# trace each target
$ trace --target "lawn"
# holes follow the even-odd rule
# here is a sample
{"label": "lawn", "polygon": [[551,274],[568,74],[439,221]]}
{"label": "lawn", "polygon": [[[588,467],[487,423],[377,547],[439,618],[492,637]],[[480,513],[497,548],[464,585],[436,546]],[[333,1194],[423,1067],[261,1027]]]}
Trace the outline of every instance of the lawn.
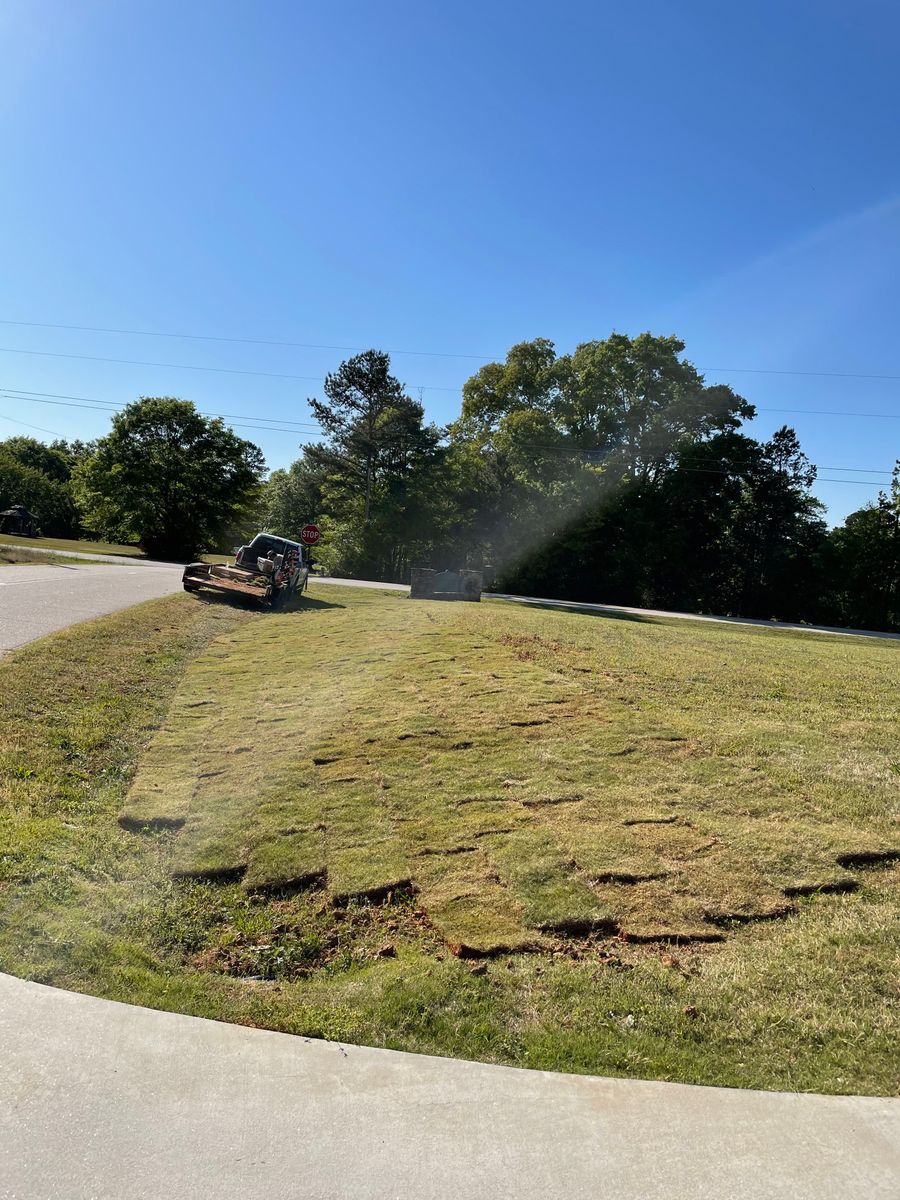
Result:
{"label": "lawn", "polygon": [[[0,550],[20,549],[23,554],[30,550],[43,551],[55,551],[85,554],[97,554],[135,558],[145,558],[147,554],[138,546],[77,539],[29,538],[6,534],[0,534]],[[200,555],[202,561],[221,564],[232,561],[231,556],[218,553]],[[36,554],[31,559],[21,558],[16,561],[46,561],[46,555]]]}
{"label": "lawn", "polygon": [[888,1093],[896,1092],[898,839],[900,646],[885,642],[681,622],[625,620],[512,606],[418,603],[396,594],[315,584],[298,611],[261,615],[188,596],[165,599],[57,635],[0,661],[0,969],[119,999],[312,1035],[537,1067],[757,1087]]}
{"label": "lawn", "polygon": [[0,533],[0,543],[9,546],[31,548],[39,550],[111,555],[131,557],[145,557],[144,553],[138,546],[74,539],[30,538]]}
{"label": "lawn", "polygon": [[0,542],[0,566],[7,565],[58,565],[71,564],[86,565],[83,561],[66,555],[54,553],[39,553],[27,547],[12,546]]}

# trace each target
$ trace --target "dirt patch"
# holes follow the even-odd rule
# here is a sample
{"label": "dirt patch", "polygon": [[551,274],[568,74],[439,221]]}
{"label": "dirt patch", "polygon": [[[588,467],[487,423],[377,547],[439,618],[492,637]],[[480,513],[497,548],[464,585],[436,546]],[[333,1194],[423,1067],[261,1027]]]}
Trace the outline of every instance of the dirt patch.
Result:
{"label": "dirt patch", "polygon": [[530,798],[525,798],[521,802],[525,808],[538,808],[546,806],[550,806],[577,803],[581,802],[584,798],[583,794],[579,792],[568,793],[554,796],[546,796]]}
{"label": "dirt patch", "polygon": [[675,823],[678,819],[676,815],[668,815],[664,816],[649,816],[625,818],[622,822],[622,826],[649,825],[663,825]]}
{"label": "dirt patch", "polygon": [[172,872],[172,879],[177,880],[187,880],[217,884],[227,884],[241,881],[247,869],[246,863],[234,866],[226,866],[204,869],[192,869],[176,870]]}

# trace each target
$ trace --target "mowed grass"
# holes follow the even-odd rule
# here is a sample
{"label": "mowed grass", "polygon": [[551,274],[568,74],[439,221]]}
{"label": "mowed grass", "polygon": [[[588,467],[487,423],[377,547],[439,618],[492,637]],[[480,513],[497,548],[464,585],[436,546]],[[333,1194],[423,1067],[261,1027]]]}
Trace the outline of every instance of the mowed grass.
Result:
{"label": "mowed grass", "polygon": [[[98,554],[131,558],[147,558],[145,551],[140,546],[75,539],[29,538],[8,534],[0,534],[0,561],[27,562],[55,561],[45,552],[54,551],[84,554]],[[224,564],[233,562],[233,555],[216,552],[199,555],[199,560],[213,564]],[[4,553],[18,555],[10,559],[3,558]],[[38,551],[28,558],[29,552]],[[71,561],[64,558],[57,561]]]}
{"label": "mowed grass", "polygon": [[144,553],[138,546],[76,539],[30,538],[7,534],[0,534],[0,542],[16,547],[33,548],[38,550],[112,555],[130,557],[145,557]]}
{"label": "mowed grass", "polygon": [[39,553],[27,548],[21,548],[0,543],[0,566],[7,565],[59,565],[72,564],[84,565],[84,561],[61,554],[53,553]]}
{"label": "mowed grass", "polygon": [[186,596],[152,603],[22,650],[0,662],[3,830],[0,968],[121,999],[313,1035],[539,1067],[758,1087],[890,1093],[896,1091],[898,700],[898,648],[891,643],[675,622],[643,622],[530,610],[496,602],[464,606],[413,602],[396,594],[317,585],[295,612],[259,615]]}

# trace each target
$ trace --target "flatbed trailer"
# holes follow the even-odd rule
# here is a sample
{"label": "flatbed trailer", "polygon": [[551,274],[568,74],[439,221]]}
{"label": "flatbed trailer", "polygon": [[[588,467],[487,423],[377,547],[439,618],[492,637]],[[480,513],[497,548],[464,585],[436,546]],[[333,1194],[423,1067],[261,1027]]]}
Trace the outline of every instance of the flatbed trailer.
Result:
{"label": "flatbed trailer", "polygon": [[244,595],[265,602],[271,602],[271,581],[269,577],[237,568],[225,567],[216,567],[202,563],[192,563],[186,568],[183,577],[183,586],[186,591],[195,591],[201,588]]}
{"label": "flatbed trailer", "polygon": [[183,586],[186,592],[195,592],[202,588],[236,595],[255,600],[266,607],[278,607],[292,596],[301,594],[308,582],[310,562],[304,560],[303,549],[299,544],[267,534],[256,536],[249,546],[238,549],[235,566],[211,564],[196,562],[184,567]]}

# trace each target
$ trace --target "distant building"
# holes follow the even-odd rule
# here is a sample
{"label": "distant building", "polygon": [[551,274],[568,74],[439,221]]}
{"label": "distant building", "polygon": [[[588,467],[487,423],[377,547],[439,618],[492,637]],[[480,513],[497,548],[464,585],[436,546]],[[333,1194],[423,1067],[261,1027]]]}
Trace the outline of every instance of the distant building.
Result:
{"label": "distant building", "polygon": [[22,505],[13,505],[12,507],[0,513],[0,532],[5,534],[32,537],[37,536],[37,525],[36,518]]}

